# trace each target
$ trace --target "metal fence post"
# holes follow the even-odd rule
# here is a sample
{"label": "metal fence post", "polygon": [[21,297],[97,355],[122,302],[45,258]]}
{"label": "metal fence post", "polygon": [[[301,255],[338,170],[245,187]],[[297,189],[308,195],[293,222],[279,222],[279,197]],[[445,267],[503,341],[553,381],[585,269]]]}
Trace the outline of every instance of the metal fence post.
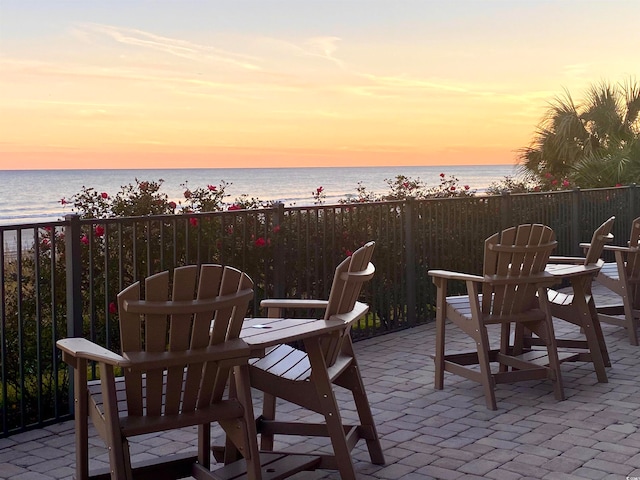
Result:
{"label": "metal fence post", "polygon": [[405,204],[404,229],[405,235],[405,267],[406,289],[406,308],[407,322],[408,326],[412,326],[416,324],[416,276],[415,272],[416,264],[415,244],[413,236],[413,224],[415,204],[415,199],[412,197],[407,197]]}
{"label": "metal fence post", "polygon": [[501,212],[501,226],[500,230],[503,230],[512,226],[513,221],[512,200],[511,193],[507,190],[503,190],[501,193],[500,214]]}
{"label": "metal fence post", "polygon": [[81,261],[81,236],[80,217],[76,214],[70,214],[65,216],[66,225],[65,230],[66,277],[67,322],[67,336],[72,337],[79,337],[83,336],[82,301],[81,288],[82,268]]}
{"label": "metal fence post", "polygon": [[581,192],[579,188],[575,188],[572,192],[571,213],[571,228],[570,235],[571,255],[576,256],[580,256],[582,252],[579,245],[580,241],[580,228],[581,198]]}
{"label": "metal fence post", "polygon": [[633,182],[628,190],[629,192],[628,204],[629,206],[629,211],[632,212],[630,221],[629,222],[638,216],[638,211],[636,208],[637,193],[636,195],[637,184]]}
{"label": "metal fence post", "polygon": [[[279,235],[278,240],[275,244],[273,260],[274,264],[274,280],[273,285],[274,289],[273,294],[274,298],[284,298],[285,294],[285,258],[284,251],[285,247],[282,243],[283,235]],[[273,228],[278,227],[278,230],[284,221],[284,203],[278,202],[274,204],[275,210],[273,220]]]}

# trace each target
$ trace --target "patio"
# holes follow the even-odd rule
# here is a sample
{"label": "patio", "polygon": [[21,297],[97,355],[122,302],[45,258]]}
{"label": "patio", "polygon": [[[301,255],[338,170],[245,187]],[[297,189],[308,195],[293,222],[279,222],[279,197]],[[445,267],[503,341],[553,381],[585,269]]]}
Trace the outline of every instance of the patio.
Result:
{"label": "patio", "polygon": [[[362,479],[538,479],[598,479],[640,476],[640,386],[638,382],[638,348],[630,345],[625,331],[618,327],[602,325],[613,365],[607,371],[609,383],[597,383],[592,364],[583,363],[563,364],[566,401],[556,402],[550,382],[527,382],[497,386],[498,411],[487,411],[481,385],[446,373],[444,391],[433,389],[433,362],[429,356],[434,350],[434,323],[357,342],[355,347],[385,453],[386,466],[371,465],[362,442],[354,449],[355,468]],[[0,478],[15,480],[68,479],[73,475],[74,451],[73,422],[67,422],[0,439]],[[138,437],[138,443],[131,443],[135,461],[190,450],[195,443],[194,431],[184,430],[176,433]],[[101,440],[94,436],[92,440],[91,467],[107,467],[107,456]],[[459,330],[449,329],[447,340],[454,350],[468,348],[467,337],[459,334]],[[297,451],[310,451],[327,448],[324,439],[295,444]],[[299,479],[339,478],[337,472],[317,471],[298,474]],[[570,323],[556,321],[557,335],[579,334]],[[355,411],[346,395],[339,391],[344,416],[355,416]],[[610,298],[609,292],[597,286],[596,304],[605,305]],[[282,407],[277,411],[295,418],[303,414],[301,410]],[[220,443],[220,432],[216,427],[213,432]],[[261,400],[255,396],[256,412]],[[283,444],[288,438],[275,437]]]}

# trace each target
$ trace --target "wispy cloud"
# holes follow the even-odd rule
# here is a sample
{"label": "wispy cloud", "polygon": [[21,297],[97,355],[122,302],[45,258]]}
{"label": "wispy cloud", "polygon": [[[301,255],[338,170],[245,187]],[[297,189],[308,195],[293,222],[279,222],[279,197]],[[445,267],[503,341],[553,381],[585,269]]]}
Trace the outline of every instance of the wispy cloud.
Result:
{"label": "wispy cloud", "polygon": [[307,48],[304,51],[306,55],[315,56],[331,61],[341,67],[345,66],[342,61],[334,56],[334,52],[336,52],[338,48],[338,44],[341,40],[341,38],[333,36],[326,36],[322,37],[313,37],[306,40],[305,44]]}
{"label": "wispy cloud", "polygon": [[77,27],[80,35],[85,36],[90,33],[104,35],[121,44],[158,51],[179,57],[200,62],[207,61],[221,63],[249,70],[261,70],[256,57],[237,53],[180,39],[158,35],[140,30],[122,28],[105,25],[87,23]]}

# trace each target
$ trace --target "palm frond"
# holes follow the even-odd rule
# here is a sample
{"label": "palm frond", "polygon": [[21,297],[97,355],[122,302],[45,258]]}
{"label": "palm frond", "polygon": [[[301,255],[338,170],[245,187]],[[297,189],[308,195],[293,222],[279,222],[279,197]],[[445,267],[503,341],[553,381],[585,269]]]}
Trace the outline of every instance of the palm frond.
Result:
{"label": "palm frond", "polygon": [[636,135],[640,134],[640,84],[630,77],[626,82],[620,86],[624,93],[626,105],[626,114],[624,120],[624,125],[630,135]]}

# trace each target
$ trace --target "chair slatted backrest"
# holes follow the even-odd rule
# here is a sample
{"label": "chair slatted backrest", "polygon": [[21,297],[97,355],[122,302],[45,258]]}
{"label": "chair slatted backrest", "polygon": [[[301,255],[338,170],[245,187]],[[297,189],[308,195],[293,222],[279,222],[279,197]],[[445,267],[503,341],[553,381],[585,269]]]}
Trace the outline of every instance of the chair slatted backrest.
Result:
{"label": "chair slatted backrest", "polygon": [[585,265],[596,264],[601,257],[605,244],[610,243],[613,239],[611,232],[615,218],[616,217],[611,217],[594,231],[590,244],[585,256]]}
{"label": "chair slatted backrest", "polygon": [[638,249],[638,251],[631,251],[627,253],[626,260],[625,270],[630,297],[632,302],[633,308],[640,308],[640,217],[633,220],[630,236],[629,248],[634,249]]}
{"label": "chair slatted backrest", "polygon": [[539,224],[525,224],[506,229],[491,236],[485,241],[484,262],[483,272],[488,282],[483,283],[483,294],[482,311],[484,316],[509,316],[518,314],[534,308],[538,303],[536,294],[539,286],[534,283],[518,282],[524,278],[543,273],[551,253],[556,246],[555,234],[550,227]]}
{"label": "chair slatted backrest", "polygon": [[[371,279],[375,272],[375,268],[370,262],[375,246],[375,242],[368,242],[357,250],[349,257],[342,261],[336,268],[324,318],[327,321],[332,315],[347,313],[353,310],[362,288],[363,283]],[[332,366],[341,350],[343,339],[350,334],[351,323],[341,331],[339,335],[323,344],[323,349],[325,353],[325,360],[328,366]]]}
{"label": "chair slatted backrest", "polygon": [[[141,297],[140,281],[121,291],[118,297],[122,354],[145,352],[149,353],[201,351],[208,346],[213,346],[238,337],[253,294],[253,283],[247,275],[234,268],[217,265],[190,265],[174,269],[172,291],[169,295],[170,274],[166,271],[156,274],[145,279],[145,299]],[[139,371],[124,371],[128,414],[135,416],[155,416],[189,412],[218,401],[222,398],[230,369],[214,361],[167,368],[157,367]],[[140,310],[142,304],[147,306]]]}

